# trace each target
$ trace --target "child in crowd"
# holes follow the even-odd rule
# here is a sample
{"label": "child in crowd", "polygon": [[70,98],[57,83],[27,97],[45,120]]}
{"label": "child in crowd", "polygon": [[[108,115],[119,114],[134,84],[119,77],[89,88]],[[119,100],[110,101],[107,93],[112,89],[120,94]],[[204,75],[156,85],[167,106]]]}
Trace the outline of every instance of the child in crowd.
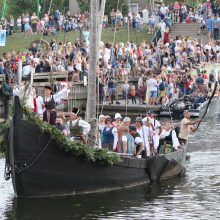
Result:
{"label": "child in crowd", "polygon": [[132,102],[132,104],[136,104],[136,90],[135,85],[132,85],[130,89],[130,94]]}
{"label": "child in crowd", "polygon": [[128,99],[129,85],[127,79],[124,84],[122,86],[122,94],[123,98],[125,101],[126,102],[127,100],[127,105],[129,103]]}

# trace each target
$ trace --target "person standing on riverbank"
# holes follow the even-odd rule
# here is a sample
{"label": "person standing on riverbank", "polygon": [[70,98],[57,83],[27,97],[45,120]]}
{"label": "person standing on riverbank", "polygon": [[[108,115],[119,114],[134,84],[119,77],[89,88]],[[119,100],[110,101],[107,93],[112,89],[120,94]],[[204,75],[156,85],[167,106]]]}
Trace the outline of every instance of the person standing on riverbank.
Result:
{"label": "person standing on riverbank", "polygon": [[198,119],[194,121],[190,121],[190,114],[188,110],[186,110],[186,112],[185,110],[183,114],[184,116],[184,117],[181,122],[180,126],[180,130],[179,137],[180,144],[186,144],[188,140],[189,132],[191,130],[193,132],[197,131],[197,128],[192,126],[193,125],[194,125],[200,122],[201,120],[202,119]]}

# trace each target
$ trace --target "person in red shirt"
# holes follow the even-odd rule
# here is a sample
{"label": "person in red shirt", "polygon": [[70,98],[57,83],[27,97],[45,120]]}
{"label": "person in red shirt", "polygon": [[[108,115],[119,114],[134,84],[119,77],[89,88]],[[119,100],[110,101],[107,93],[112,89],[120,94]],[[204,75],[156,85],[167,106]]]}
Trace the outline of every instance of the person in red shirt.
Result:
{"label": "person in red shirt", "polygon": [[190,95],[191,94],[192,86],[193,82],[191,77],[189,76],[187,77],[186,86],[186,95]]}
{"label": "person in red shirt", "polygon": [[137,50],[137,55],[140,59],[144,54],[143,53],[143,51],[141,47],[140,45]]}
{"label": "person in red shirt", "polygon": [[134,85],[132,85],[130,91],[130,95],[132,100],[132,104],[136,104],[136,90]]}
{"label": "person in red shirt", "polygon": [[203,77],[206,82],[208,79],[209,78],[206,70],[204,70],[203,73]]}

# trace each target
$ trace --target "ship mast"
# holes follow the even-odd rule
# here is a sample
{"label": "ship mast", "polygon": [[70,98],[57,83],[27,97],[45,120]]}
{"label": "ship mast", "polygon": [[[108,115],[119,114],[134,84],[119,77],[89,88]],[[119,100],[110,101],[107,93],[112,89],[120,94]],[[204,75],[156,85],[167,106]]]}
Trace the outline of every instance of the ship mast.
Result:
{"label": "ship mast", "polygon": [[[97,91],[96,89],[98,85],[97,86],[96,74],[98,61],[99,47],[99,43],[101,36],[101,26],[103,18],[105,6],[105,0],[99,1],[101,0],[90,0],[90,32],[89,39],[90,43],[89,48],[89,67],[88,82],[88,86],[87,103],[86,110],[87,120],[89,121],[92,119],[96,118],[96,111]],[[101,4],[101,11],[100,8],[100,2]]]}
{"label": "ship mast", "polygon": [[90,41],[89,48],[89,68],[88,79],[87,102],[86,111],[87,119],[88,121],[94,118],[96,118],[96,71],[98,55],[98,28],[99,20],[98,22],[99,6],[99,0],[90,0],[90,28],[89,43]]}

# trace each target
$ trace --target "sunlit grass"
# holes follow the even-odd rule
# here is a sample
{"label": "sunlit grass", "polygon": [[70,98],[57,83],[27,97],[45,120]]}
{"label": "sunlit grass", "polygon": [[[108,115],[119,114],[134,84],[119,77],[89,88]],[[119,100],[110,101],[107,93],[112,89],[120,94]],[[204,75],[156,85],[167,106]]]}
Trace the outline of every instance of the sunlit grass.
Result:
{"label": "sunlit grass", "polygon": [[[152,38],[152,35],[148,35],[147,33],[147,29],[144,28],[144,29],[139,32],[137,32],[132,29],[131,28],[128,35],[128,30],[127,28],[123,28],[115,32],[113,28],[106,28],[108,29],[103,29],[102,36],[102,41],[107,42],[113,42],[114,36],[114,32],[115,34],[115,42],[126,42],[129,40],[134,42],[138,44],[139,43],[144,40],[146,40],[150,42]],[[30,36],[24,36],[26,35],[22,33],[20,34],[17,33],[7,37],[6,43],[6,47],[0,47],[0,55],[5,52],[16,51],[24,51],[34,40],[38,40],[41,38],[41,34],[34,34]],[[66,41],[75,42],[76,38],[80,38],[80,34],[78,30],[74,30],[76,31],[66,32],[59,32],[59,33],[55,35],[49,34],[49,36],[43,36],[43,39],[49,42],[54,38],[59,42],[62,41]]]}

